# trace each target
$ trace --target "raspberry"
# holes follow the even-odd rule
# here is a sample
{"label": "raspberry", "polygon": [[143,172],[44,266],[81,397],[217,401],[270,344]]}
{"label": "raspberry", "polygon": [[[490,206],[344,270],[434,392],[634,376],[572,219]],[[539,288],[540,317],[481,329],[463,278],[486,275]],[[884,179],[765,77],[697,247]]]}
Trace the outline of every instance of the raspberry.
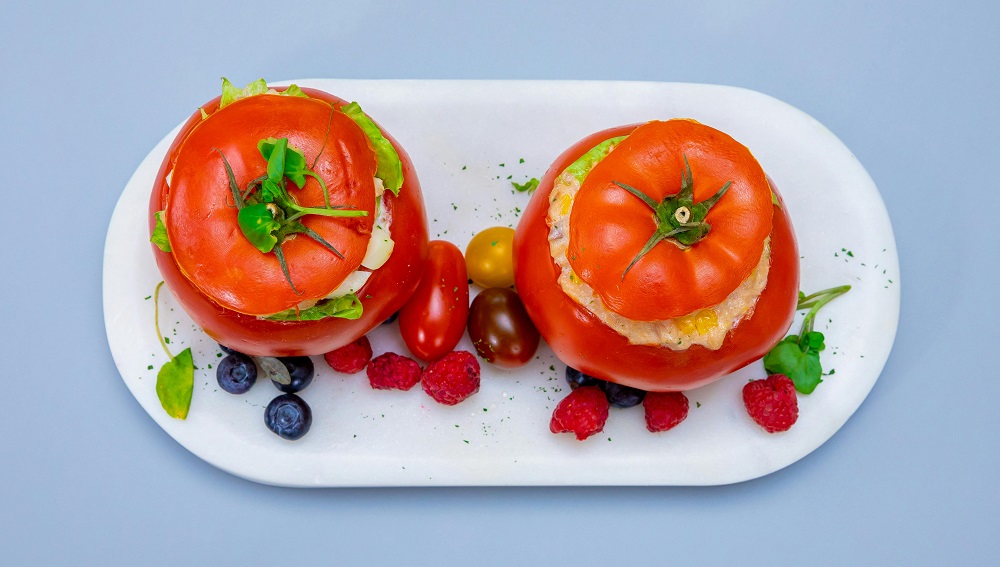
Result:
{"label": "raspberry", "polygon": [[609,408],[609,403],[603,391],[595,386],[580,386],[570,392],[555,408],[550,424],[550,429],[553,433],[574,432],[578,440],[583,440],[592,435],[602,431],[608,416]]}
{"label": "raspberry", "polygon": [[466,351],[453,351],[427,366],[421,377],[423,390],[438,402],[447,405],[455,405],[478,391],[480,384],[480,365],[475,356]]}
{"label": "raspberry", "polygon": [[364,369],[372,358],[373,353],[369,340],[366,336],[363,336],[351,343],[333,351],[324,354],[324,359],[332,369],[338,372],[352,374],[360,371]]}
{"label": "raspberry", "polygon": [[643,401],[647,429],[652,432],[659,432],[671,429],[683,421],[688,415],[689,405],[688,398],[681,392],[649,392]]}
{"label": "raspberry", "polygon": [[752,381],[746,384],[743,389],[743,399],[748,413],[752,419],[770,433],[786,431],[796,422],[798,415],[797,397],[794,383],[786,375],[776,374],[769,376],[765,379]]}
{"label": "raspberry", "polygon": [[411,359],[394,353],[388,352],[372,359],[367,366],[367,375],[373,389],[391,389],[410,390],[421,378],[421,369],[418,363]]}

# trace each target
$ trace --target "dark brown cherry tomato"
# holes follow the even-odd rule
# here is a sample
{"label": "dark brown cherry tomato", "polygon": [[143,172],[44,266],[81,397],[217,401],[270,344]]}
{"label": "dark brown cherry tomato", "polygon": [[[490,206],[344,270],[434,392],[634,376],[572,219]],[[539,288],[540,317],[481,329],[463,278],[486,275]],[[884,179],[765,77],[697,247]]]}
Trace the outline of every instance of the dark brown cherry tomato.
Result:
{"label": "dark brown cherry tomato", "polygon": [[425,361],[433,361],[452,351],[463,336],[469,312],[469,286],[464,256],[458,247],[447,241],[436,240],[429,243],[428,256],[425,269],[415,292],[399,313],[400,332],[407,347],[413,355]]}
{"label": "dark brown cherry tomato", "polygon": [[501,367],[512,368],[523,366],[534,356],[539,344],[540,336],[517,293],[507,288],[489,288],[478,294],[472,303],[468,323],[469,335],[479,355],[485,360]]}

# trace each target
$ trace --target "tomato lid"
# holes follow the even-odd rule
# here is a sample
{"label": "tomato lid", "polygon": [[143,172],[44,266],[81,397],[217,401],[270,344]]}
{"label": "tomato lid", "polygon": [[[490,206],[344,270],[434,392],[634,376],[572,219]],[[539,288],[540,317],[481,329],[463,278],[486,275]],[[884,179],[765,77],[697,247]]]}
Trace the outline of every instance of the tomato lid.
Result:
{"label": "tomato lid", "polygon": [[[201,121],[179,146],[174,157],[166,201],[166,227],[174,258],[181,271],[200,291],[223,307],[249,315],[268,315],[295,307],[301,302],[325,297],[359,266],[365,254],[375,218],[375,157],[367,136],[350,118],[325,101],[309,98],[263,94],[235,101]],[[285,240],[281,246],[294,289],[289,283],[274,253],[263,253],[244,236],[237,221],[237,212],[222,155],[228,161],[240,191],[245,191],[251,181],[267,174],[267,162],[258,149],[258,141],[269,138],[288,138],[288,145],[302,151],[309,167],[326,182],[331,204],[368,212],[367,216],[346,218],[306,215],[299,220],[344,255],[342,259],[314,239],[299,234]],[[323,207],[325,202],[321,185],[309,176],[301,190],[289,181],[288,192],[301,207]]]}
{"label": "tomato lid", "polygon": [[[771,192],[764,171],[748,149],[723,132],[691,120],[672,120],[664,122],[654,121],[638,127],[590,171],[575,198],[570,217],[568,258],[576,275],[594,289],[607,308],[629,319],[645,321],[672,319],[722,302],[751,272],[759,262],[772,227]],[[699,239],[686,245],[668,237],[657,241],[650,249],[643,251],[660,227],[674,218],[691,224],[690,212],[701,203],[709,204],[717,197],[700,224],[708,225]],[[686,206],[687,212],[671,209],[658,217],[652,205],[680,196],[688,170],[695,207]],[[646,196],[645,200],[623,185]]]}

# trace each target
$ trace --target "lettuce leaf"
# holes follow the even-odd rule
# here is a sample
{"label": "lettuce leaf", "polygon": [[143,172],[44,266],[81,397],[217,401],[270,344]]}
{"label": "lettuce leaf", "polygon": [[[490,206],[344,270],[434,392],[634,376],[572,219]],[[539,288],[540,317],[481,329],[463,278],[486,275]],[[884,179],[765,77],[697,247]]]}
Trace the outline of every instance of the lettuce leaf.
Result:
{"label": "lettuce leaf", "polygon": [[165,211],[160,211],[155,214],[156,224],[153,232],[150,238],[150,242],[157,246],[162,251],[168,253],[172,251],[168,238],[164,222],[162,216]]}
{"label": "lettuce leaf", "polygon": [[621,136],[608,139],[602,142],[590,150],[578,159],[566,169],[582,184],[587,175],[593,167],[607,156],[612,145],[616,145],[628,136]]}
{"label": "lettuce leaf", "polygon": [[388,140],[384,137],[379,129],[375,124],[362,110],[358,103],[352,102],[351,104],[341,107],[342,111],[356,123],[364,132],[371,142],[376,154],[377,164],[376,176],[383,181],[384,186],[398,196],[401,187],[403,182],[402,165],[396,150]]}
{"label": "lettuce leaf", "polygon": [[256,95],[265,93],[268,88],[264,79],[262,78],[252,82],[242,89],[235,87],[227,78],[223,77],[222,95],[219,105],[219,110],[230,104],[240,99]]}
{"label": "lettuce leaf", "polygon": [[353,292],[346,295],[321,301],[311,308],[297,311],[293,309],[286,310],[270,316],[266,319],[278,321],[314,321],[330,317],[335,317],[354,320],[360,318],[363,312],[363,307],[358,297]]}

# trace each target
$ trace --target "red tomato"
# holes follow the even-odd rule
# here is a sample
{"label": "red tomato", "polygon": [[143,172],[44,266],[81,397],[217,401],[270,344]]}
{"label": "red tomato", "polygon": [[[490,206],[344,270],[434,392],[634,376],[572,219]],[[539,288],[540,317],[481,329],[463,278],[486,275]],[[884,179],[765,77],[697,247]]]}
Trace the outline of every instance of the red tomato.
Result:
{"label": "red tomato", "polygon": [[[721,232],[739,255],[759,259],[762,238],[771,235],[771,266],[768,281],[751,314],[730,331],[719,351],[696,345],[678,352],[664,347],[634,345],[567,296],[557,282],[559,270],[550,255],[546,220],[554,179],[583,154],[607,138],[631,134],[638,126],[632,124],[595,133],[566,150],[545,173],[517,228],[514,241],[515,283],[518,289],[531,291],[521,295],[526,310],[545,339],[563,362],[590,375],[650,391],[683,391],[707,384],[762,357],[787,332],[794,315],[798,290],[798,253],[794,235],[785,207],[769,205],[761,212],[759,195],[741,195],[750,209],[763,213],[754,218],[732,221],[735,226],[723,231],[725,215],[713,208],[706,220],[713,223],[711,233],[684,253],[671,244],[661,242],[636,267],[637,288],[624,285],[633,275],[632,270],[622,279],[624,269],[653,232],[650,208],[643,214],[640,201],[607,186],[611,177],[649,192],[656,201],[668,193],[659,171],[643,172],[646,163],[656,162],[674,171],[673,192],[677,192],[678,162],[683,163],[682,151],[688,155],[693,169],[696,201],[716,192],[725,180],[751,178],[760,183],[752,173],[723,172],[702,146],[663,147],[631,157],[624,151],[599,178],[583,183],[600,183],[591,196],[603,201],[600,210],[590,210],[594,203],[577,210],[584,201],[575,201],[571,215],[571,247],[590,255],[595,264],[601,260],[572,236],[578,216],[606,227],[617,222],[620,228],[601,232],[606,235],[618,230],[618,236],[588,245],[605,247],[607,265],[616,266],[602,271],[582,265],[594,277],[592,285],[604,297],[619,293],[618,300],[639,305],[656,290],[646,288],[658,269],[672,273],[707,275],[706,286],[699,280],[685,280],[685,288],[678,293],[700,298],[697,305],[676,306],[689,298],[660,298],[685,313],[713,305],[719,278],[731,277],[715,268],[723,258],[714,245],[702,246]],[[634,220],[622,227],[618,212]],[[623,250],[623,241],[639,245]],[[641,269],[645,261],[659,268]],[[737,283],[747,276],[740,271]],[[620,146],[606,160],[625,148]],[[625,202],[625,211],[615,208]]]}
{"label": "red tomato", "polygon": [[452,351],[463,336],[469,312],[469,288],[465,260],[460,249],[451,242],[436,240],[430,242],[426,267],[417,289],[400,311],[398,320],[402,338],[412,354],[425,361],[434,361]]}
{"label": "red tomato", "polygon": [[[281,311],[309,299],[319,299],[361,265],[374,221],[374,154],[364,133],[346,115],[332,110],[348,103],[339,98],[315,89],[302,89],[310,98],[260,95],[236,101],[219,111],[217,97],[202,107],[210,117],[203,119],[200,110],[190,117],[169,149],[155,181],[149,207],[149,231],[155,227],[155,213],[166,209],[166,224],[173,251],[166,254],[154,246],[153,253],[165,283],[192,319],[216,341],[247,354],[278,356],[322,354],[352,342],[398,310],[417,286],[427,253],[427,223],[420,186],[411,161],[403,149],[383,129],[383,135],[393,144],[402,162],[404,181],[398,197],[387,192],[386,205],[395,247],[387,262],[373,274],[357,293],[363,305],[363,315],[355,320],[328,318],[317,321],[270,321],[256,316]],[[262,254],[240,235],[227,176],[216,148],[224,153],[241,188],[267,170],[256,146],[260,138],[287,137],[290,144],[304,151],[311,168],[327,181],[331,202],[369,211],[368,217],[348,218],[310,217],[306,224],[345,255],[342,260],[308,237],[286,241],[283,249],[290,274],[299,294],[292,291],[273,254]],[[323,206],[322,191],[311,177],[295,195],[301,206]]]}

